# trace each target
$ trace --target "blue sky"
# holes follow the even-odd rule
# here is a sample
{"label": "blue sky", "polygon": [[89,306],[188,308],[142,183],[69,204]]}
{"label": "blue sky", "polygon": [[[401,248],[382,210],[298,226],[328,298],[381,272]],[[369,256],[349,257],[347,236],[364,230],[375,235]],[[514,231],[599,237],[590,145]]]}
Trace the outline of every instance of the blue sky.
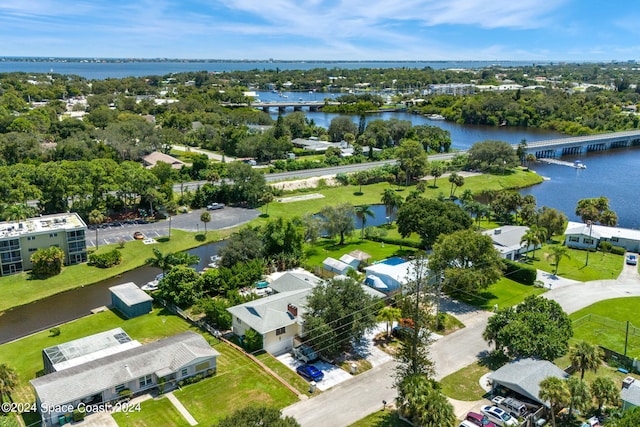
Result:
{"label": "blue sky", "polygon": [[602,1],[590,0],[109,0],[3,0],[0,4],[0,56],[168,58],[320,60],[477,60],[600,61],[640,59],[640,5],[631,0]]}

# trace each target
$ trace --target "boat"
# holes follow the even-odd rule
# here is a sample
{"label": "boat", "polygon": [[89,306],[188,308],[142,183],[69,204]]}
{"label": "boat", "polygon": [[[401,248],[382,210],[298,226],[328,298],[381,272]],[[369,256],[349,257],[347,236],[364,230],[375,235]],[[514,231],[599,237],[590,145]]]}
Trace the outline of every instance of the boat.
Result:
{"label": "boat", "polygon": [[573,166],[578,169],[585,169],[587,168],[585,164],[581,161],[579,160],[575,160]]}
{"label": "boat", "polygon": [[427,118],[431,120],[445,120],[445,117],[439,114],[430,114],[426,116],[428,117]]}
{"label": "boat", "polygon": [[208,267],[213,268],[218,268],[219,266],[219,262],[221,259],[221,257],[217,255],[214,255],[210,257],[210,261],[211,261],[208,265]]}
{"label": "boat", "polygon": [[154,280],[150,281],[146,284],[141,287],[142,290],[149,291],[154,291],[158,289],[158,287],[160,280],[164,277],[164,273],[161,273],[156,276]]}

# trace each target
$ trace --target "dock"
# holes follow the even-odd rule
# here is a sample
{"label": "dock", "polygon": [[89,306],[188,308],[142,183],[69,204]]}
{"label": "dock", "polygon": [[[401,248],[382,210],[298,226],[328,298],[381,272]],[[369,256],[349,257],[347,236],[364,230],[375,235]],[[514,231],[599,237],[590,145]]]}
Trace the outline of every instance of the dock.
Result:
{"label": "dock", "polygon": [[577,160],[573,162],[569,162],[551,158],[541,158],[536,160],[543,163],[552,164],[566,166],[578,169],[586,169],[586,165],[584,165],[581,161]]}

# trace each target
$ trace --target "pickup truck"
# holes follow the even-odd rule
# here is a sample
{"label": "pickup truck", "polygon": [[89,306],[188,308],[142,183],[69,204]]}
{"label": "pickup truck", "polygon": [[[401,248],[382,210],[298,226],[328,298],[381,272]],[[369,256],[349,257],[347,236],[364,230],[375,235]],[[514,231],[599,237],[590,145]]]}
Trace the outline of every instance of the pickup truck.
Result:
{"label": "pickup truck", "polygon": [[310,347],[306,345],[302,344],[292,349],[293,356],[298,360],[302,361],[305,363],[309,363],[314,361],[319,358],[318,354]]}

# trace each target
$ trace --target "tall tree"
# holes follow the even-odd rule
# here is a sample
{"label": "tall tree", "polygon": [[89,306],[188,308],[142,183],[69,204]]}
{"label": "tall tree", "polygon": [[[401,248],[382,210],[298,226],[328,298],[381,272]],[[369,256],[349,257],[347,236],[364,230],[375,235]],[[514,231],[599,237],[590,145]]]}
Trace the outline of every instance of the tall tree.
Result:
{"label": "tall tree", "polygon": [[99,247],[98,234],[98,228],[100,227],[96,226],[104,221],[104,216],[100,210],[94,209],[96,210],[92,210],[89,214],[89,220],[90,224],[94,225],[95,229],[96,249]]}
{"label": "tall tree", "polygon": [[493,167],[508,168],[517,166],[519,162],[516,152],[510,144],[503,141],[488,140],[476,143],[468,150],[469,159],[469,163],[472,167],[487,168],[495,168]]}
{"label": "tall tree", "polygon": [[535,260],[535,253],[537,246],[541,244],[542,242],[537,231],[537,227],[533,226],[526,231],[523,235],[520,240],[520,244],[524,246],[524,247],[527,252],[532,245],[533,247],[533,260]]}
{"label": "tall tree", "polygon": [[386,188],[382,194],[381,201],[385,208],[385,213],[390,223],[392,221],[398,208],[402,205],[403,200],[401,195],[400,195],[395,191],[391,188]]}
{"label": "tall tree", "polygon": [[566,215],[560,211],[554,208],[551,208],[544,206],[538,210],[538,221],[537,219],[538,226],[547,230],[548,234],[547,238],[550,238],[555,235],[560,235],[564,232],[567,219]]}
{"label": "tall tree", "polygon": [[590,370],[596,372],[599,367],[601,366],[603,358],[603,353],[599,346],[591,344],[585,341],[580,341],[570,349],[569,355],[571,363],[579,368],[581,372],[580,380],[584,379],[585,370]]}
{"label": "tall tree", "polygon": [[560,407],[568,403],[570,399],[569,393],[565,381],[556,377],[549,377],[540,382],[540,389],[538,397],[543,400],[549,402],[551,407],[550,409],[552,418],[552,423],[553,427],[556,427],[555,415],[559,410]]}
{"label": "tall tree", "polygon": [[331,237],[339,236],[339,245],[343,245],[345,241],[345,236],[350,235],[354,229],[354,219],[353,221],[354,210],[353,206],[348,203],[335,206],[325,206],[321,211],[321,215],[324,220],[326,230]]}
{"label": "tall tree", "polygon": [[434,380],[425,377],[420,375],[413,375],[404,379],[398,388],[397,406],[400,413],[411,421],[413,425],[429,427],[433,426],[444,427],[453,427],[456,423],[456,418],[451,404],[441,390],[440,384]]}
{"label": "tall tree", "polygon": [[251,427],[300,427],[299,423],[291,416],[282,417],[281,411],[274,407],[270,407],[259,405],[250,405],[237,410],[230,415],[220,420],[214,427],[234,427],[238,426]]}
{"label": "tall tree", "polygon": [[549,256],[552,260],[555,265],[553,274],[555,275],[558,273],[559,265],[560,261],[565,257],[570,259],[570,256],[568,252],[568,248],[566,246],[558,245],[551,245],[549,248],[550,252]]}
{"label": "tall tree", "polygon": [[464,229],[448,234],[441,234],[433,246],[433,252],[429,260],[430,269],[442,275],[444,280],[443,289],[450,294],[463,294],[483,289],[496,282],[502,277],[502,259],[494,247],[490,237],[479,233],[471,229]]}
{"label": "tall tree", "polygon": [[566,381],[567,388],[570,396],[569,414],[573,413],[574,408],[581,412],[591,404],[591,395],[587,383],[576,377],[571,376]]}
{"label": "tall tree", "polygon": [[454,198],[453,197],[457,188],[463,186],[465,181],[463,176],[456,173],[457,172],[452,172],[449,176],[448,180],[451,184],[450,194],[450,198]]}
{"label": "tall tree", "polygon": [[416,141],[410,140],[404,140],[396,150],[396,156],[399,161],[400,168],[405,172],[406,182],[407,186],[414,178],[418,178],[424,175],[428,169],[428,160],[427,155],[422,145]]}
{"label": "tall tree", "polygon": [[401,320],[402,313],[400,308],[390,307],[392,306],[384,306],[378,313],[375,319],[382,322],[386,322],[386,332],[387,338],[390,334],[390,325],[395,321]]}
{"label": "tall tree", "polygon": [[602,413],[602,406],[605,404],[617,405],[620,398],[620,391],[617,385],[611,378],[605,377],[597,377],[591,384],[591,395],[595,398],[598,405],[598,414]]}
{"label": "tall tree", "polygon": [[361,205],[355,207],[354,211],[356,215],[360,220],[362,225],[361,230],[361,239],[365,238],[364,237],[364,232],[366,224],[367,217],[375,218],[375,214],[370,205]]}
{"label": "tall tree", "polygon": [[431,168],[430,172],[431,176],[433,176],[434,180],[433,184],[433,188],[437,188],[436,182],[439,177],[443,175],[444,171],[444,167],[442,163],[438,161],[439,162],[432,162],[431,164]]}
{"label": "tall tree", "polygon": [[606,197],[602,197],[594,198],[582,199],[578,201],[575,212],[577,216],[580,216],[583,222],[598,222],[604,225],[611,226],[615,226],[617,223],[617,214],[609,208],[609,201]]}
{"label": "tall tree", "polygon": [[211,220],[211,215],[209,212],[205,211],[204,213],[203,211],[200,217],[200,220],[203,222],[205,230],[205,236],[207,233],[207,225]]}

